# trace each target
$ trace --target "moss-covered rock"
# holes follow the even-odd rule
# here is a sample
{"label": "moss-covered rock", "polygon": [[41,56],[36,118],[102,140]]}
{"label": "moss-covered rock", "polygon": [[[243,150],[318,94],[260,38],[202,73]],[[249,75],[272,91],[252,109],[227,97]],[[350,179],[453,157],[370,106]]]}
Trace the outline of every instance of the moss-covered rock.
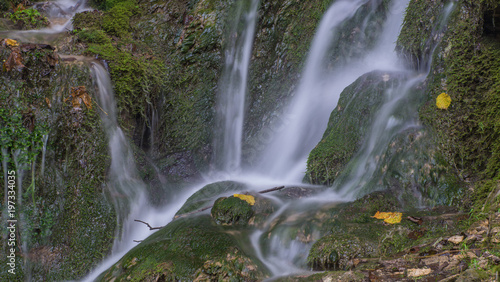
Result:
{"label": "moss-covered rock", "polygon": [[179,210],[176,214],[176,217],[187,214],[194,211],[213,205],[213,204],[217,198],[223,195],[227,196],[233,193],[244,191],[246,189],[246,185],[242,183],[238,182],[230,181],[222,181],[207,185],[202,188],[187,199],[186,202]]}
{"label": "moss-covered rock", "polygon": [[228,197],[223,197],[216,200],[211,210],[212,217],[217,224],[230,225],[247,225],[249,220],[253,215],[253,211],[251,205],[246,201],[234,196]]}
{"label": "moss-covered rock", "polygon": [[[393,138],[384,154],[380,156],[380,165],[372,180],[373,184],[366,187],[377,187],[377,181],[380,187],[385,187],[391,191],[406,207],[414,206],[457,205],[463,196],[465,185],[458,176],[456,172],[443,157],[439,152],[436,137],[427,130],[423,128],[414,128],[402,132]],[[364,193],[369,192],[365,190]]]}
{"label": "moss-covered rock", "polygon": [[201,281],[205,279],[217,281],[248,281],[263,280],[268,274],[264,267],[243,251],[237,240],[226,232],[224,228],[216,225],[209,216],[203,216],[183,218],[173,222],[151,236],[129,252],[116,264],[102,274],[99,280],[122,279],[129,277],[134,281],[152,281],[158,278],[168,281],[173,280],[180,280]]}
{"label": "moss-covered rock", "polygon": [[331,184],[337,178],[351,158],[360,148],[364,141],[369,131],[373,117],[384,101],[384,94],[387,89],[399,83],[403,75],[395,73],[387,73],[376,71],[362,76],[342,92],[337,106],[332,113],[328,123],[328,127],[325,132],[322,139],[309,155],[307,165],[307,172],[310,182],[316,184]]}
{"label": "moss-covered rock", "polygon": [[[450,15],[447,30],[440,35],[433,60],[427,86],[426,104],[420,109],[420,119],[437,133],[438,150],[445,161],[458,172],[460,178],[476,186],[466,196],[464,203],[468,206],[474,205],[478,201],[485,201],[482,185],[489,180],[499,176],[500,159],[498,152],[498,113],[497,109],[499,105],[498,82],[500,63],[498,54],[500,47],[496,39],[499,31],[492,26],[499,1],[461,1],[455,3],[455,7]],[[418,15],[409,10],[398,42],[403,55],[408,55],[408,50],[420,50],[413,54],[422,53],[421,48],[407,41],[410,35],[420,31],[429,35],[436,27],[437,22],[431,18],[420,19],[421,26],[410,18]],[[436,97],[442,93],[447,93],[451,98],[451,105],[446,111],[436,108]],[[434,4],[442,5],[437,0],[433,5],[411,0],[410,6],[418,10],[436,8]],[[486,182],[475,182],[483,178]],[[472,196],[472,200],[467,200],[468,196]]]}
{"label": "moss-covered rock", "polygon": [[348,263],[352,263],[351,260],[357,257],[368,257],[375,254],[376,245],[352,235],[347,235],[343,237],[336,234],[334,234],[322,238],[314,244],[309,254],[308,259],[309,265],[316,270],[341,269],[347,269],[353,266]]}
{"label": "moss-covered rock", "polygon": [[[18,257],[26,258],[26,264],[18,264],[18,280],[24,280],[27,274],[34,280],[51,280],[80,279],[107,254],[112,246],[116,223],[113,207],[107,200],[105,194],[106,172],[109,161],[107,141],[101,124],[98,107],[88,107],[82,104],[74,109],[70,90],[84,85],[91,100],[96,98],[89,68],[85,65],[60,63],[52,47],[44,44],[20,44],[19,50],[24,66],[21,71],[11,70],[0,75],[0,93],[2,102],[0,110],[2,134],[2,147],[8,170],[15,170],[18,162],[18,181],[22,186],[17,213],[23,223],[17,231],[25,247],[16,250]],[[9,51],[0,46],[0,55],[3,61],[9,56]],[[7,272],[1,272],[0,277],[5,280],[13,279]],[[4,199],[4,189],[0,189],[0,197]],[[3,184],[3,172],[0,179]],[[21,154],[15,153],[19,149]]]}
{"label": "moss-covered rock", "polygon": [[[279,128],[282,122],[280,115],[300,81],[300,74],[305,64],[312,41],[323,15],[334,1],[330,0],[315,0],[311,1],[261,1],[259,16],[249,75],[248,111],[245,122],[245,126],[243,150],[244,161],[252,164],[269,142],[276,128]],[[391,1],[369,1],[361,6],[352,17],[337,28],[325,64],[325,68],[333,68],[352,59],[361,57],[374,46],[379,36]],[[367,25],[363,26],[360,19],[366,19]],[[297,21],[298,16],[301,20]]]}

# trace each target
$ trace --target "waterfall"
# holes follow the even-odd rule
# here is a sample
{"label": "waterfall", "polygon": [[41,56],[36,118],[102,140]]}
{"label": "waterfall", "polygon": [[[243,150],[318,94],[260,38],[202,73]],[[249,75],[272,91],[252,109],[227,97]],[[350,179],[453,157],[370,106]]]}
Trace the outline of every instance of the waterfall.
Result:
{"label": "waterfall", "polygon": [[383,29],[382,35],[374,49],[364,57],[353,59],[344,65],[340,65],[329,71],[324,62],[328,60],[329,50],[338,27],[353,16],[358,9],[369,1],[336,1],[328,10],[323,17],[312,43],[305,68],[298,89],[295,93],[292,101],[285,113],[287,123],[262,154],[261,161],[256,170],[260,174],[287,182],[301,182],[306,170],[306,163],[308,155],[321,138],[326,128],[328,119],[337,102],[342,91],[364,73],[377,69],[391,70],[400,68],[396,63],[397,59],[394,51],[396,41],[402,22],[403,13],[408,1],[394,1]]}
{"label": "waterfall", "polygon": [[[104,111],[101,115],[105,131],[108,137],[109,147],[111,158],[111,166],[107,184],[112,202],[115,206],[115,211],[117,215],[117,226],[116,237],[112,251],[112,257],[120,256],[134,246],[133,240],[140,240],[144,238],[148,235],[136,228],[137,224],[133,220],[140,217],[143,218],[152,212],[146,196],[146,186],[137,174],[137,170],[134,161],[132,151],[121,128],[118,125],[116,114],[116,105],[109,75],[102,65],[95,62],[91,64],[91,69],[94,75],[94,81],[97,86],[100,105]],[[98,271],[94,271],[94,275],[99,274]],[[87,279],[93,280],[95,277]]]}
{"label": "waterfall", "polygon": [[[309,152],[319,142],[327,124],[328,119],[332,111],[336,106],[341,92],[359,77],[364,74],[377,69],[406,71],[398,63],[397,57],[394,51],[397,37],[403,20],[404,10],[409,1],[393,1],[380,38],[375,46],[365,57],[352,60],[327,72],[323,62],[327,60],[328,48],[332,44],[333,32],[342,22],[348,20],[366,1],[337,1],[327,11],[321,22],[312,44],[304,72],[299,87],[287,112],[290,121],[264,152],[261,165],[257,171],[268,177],[280,179],[284,182],[301,182],[306,168],[306,163]],[[303,256],[312,245],[293,240],[285,246],[278,234],[273,234],[268,243],[260,243],[262,235],[267,236],[268,226],[262,230],[255,231],[251,238],[257,254],[275,276],[284,275],[298,272],[298,265],[305,267],[305,260]],[[394,89],[387,98],[388,103],[382,107],[380,119],[387,121],[392,115],[391,111],[408,92],[409,84],[406,89]],[[306,202],[319,204],[327,200],[332,202],[352,200],[354,194],[344,193],[340,195],[335,192],[329,191],[315,198],[311,198],[300,202],[304,206]],[[380,121],[380,126],[371,130],[385,136],[384,128],[380,128],[384,123]],[[286,212],[299,214],[303,213],[305,209],[297,208]],[[399,91],[405,93],[397,97],[389,96]],[[280,248],[288,248],[290,252],[279,252]],[[275,218],[268,219],[268,225]],[[288,232],[283,232],[285,237]],[[263,250],[268,250],[266,255]]]}
{"label": "waterfall", "polygon": [[[237,3],[236,14],[229,36],[229,42],[225,52],[225,66],[222,78],[219,84],[220,88],[218,96],[218,109],[219,127],[223,130],[216,136],[215,145],[215,156],[218,170],[230,173],[239,171],[241,162],[241,144],[242,140],[245,106],[245,98],[247,90],[247,79],[257,16],[257,9],[259,5],[259,0],[251,0],[249,11],[244,12],[246,1],[240,1]],[[240,22],[243,22],[243,30],[239,30]]]}
{"label": "waterfall", "polygon": [[[408,128],[420,126],[416,117],[418,104],[409,102],[412,92],[412,88],[425,80],[429,74],[432,61],[432,55],[437,46],[437,42],[432,48],[431,52],[424,63],[425,69],[418,73],[416,73],[402,85],[393,87],[387,90],[385,94],[385,102],[375,115],[371,128],[363,145],[357,154],[349,162],[358,164],[351,170],[346,169],[335,183],[334,188],[348,197],[352,198],[359,197],[372,191],[377,188],[371,187],[367,187],[374,175],[376,169],[378,168],[380,156],[384,153],[391,139],[398,133]],[[454,6],[454,2],[450,2],[443,11],[443,17],[437,28],[440,29],[437,33],[441,33],[446,26],[449,17]],[[420,192],[416,190],[412,192],[422,201]]]}

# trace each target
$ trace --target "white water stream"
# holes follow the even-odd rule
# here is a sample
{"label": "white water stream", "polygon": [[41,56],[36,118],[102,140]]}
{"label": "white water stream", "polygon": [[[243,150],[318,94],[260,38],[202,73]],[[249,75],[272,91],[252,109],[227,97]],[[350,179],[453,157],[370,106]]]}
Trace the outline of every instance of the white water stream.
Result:
{"label": "white water stream", "polygon": [[[220,88],[218,95],[218,118],[220,119],[222,139],[217,136],[215,142],[215,155],[217,166],[217,170],[232,174],[240,172],[243,129],[245,106],[245,101],[247,89],[247,80],[257,17],[257,9],[259,5],[259,0],[251,0],[249,10],[245,12],[245,5],[246,1],[240,1],[236,3],[237,7],[236,15],[229,36],[229,42],[225,52],[225,69],[221,80],[219,84]],[[238,30],[240,20],[244,22],[244,30]]]}
{"label": "white water stream", "polygon": [[262,155],[260,164],[254,172],[286,182],[301,182],[306,170],[306,163],[308,155],[321,138],[326,128],[328,119],[332,111],[336,106],[341,92],[363,74],[377,69],[388,70],[400,70],[394,50],[397,37],[402,23],[403,13],[408,1],[394,1],[383,29],[382,36],[374,50],[362,58],[354,58],[345,65],[338,66],[332,70],[327,69],[324,62],[328,60],[328,47],[332,45],[331,41],[338,26],[351,17],[364,4],[369,1],[337,1],[326,12],[315,35],[302,78],[293,100],[285,114],[287,122]]}

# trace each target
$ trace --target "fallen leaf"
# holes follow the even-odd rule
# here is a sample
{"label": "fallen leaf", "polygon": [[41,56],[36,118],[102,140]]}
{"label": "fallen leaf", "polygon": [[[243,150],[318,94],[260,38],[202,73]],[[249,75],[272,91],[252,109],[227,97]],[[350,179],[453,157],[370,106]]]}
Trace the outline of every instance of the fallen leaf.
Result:
{"label": "fallen leaf", "polygon": [[5,42],[7,46],[11,47],[15,47],[19,46],[19,44],[16,40],[10,39],[5,39]]}
{"label": "fallen leaf", "polygon": [[444,93],[442,93],[437,97],[436,102],[436,106],[440,109],[446,109],[450,106],[451,102],[451,98],[448,94]]}
{"label": "fallen leaf", "polygon": [[390,224],[393,224],[401,222],[402,217],[402,213],[396,212],[380,212],[378,210],[374,216],[371,216],[378,219],[384,219],[384,221]]}
{"label": "fallen leaf", "polygon": [[72,101],[73,108],[80,108],[82,101],[86,105],[87,109],[92,109],[92,105],[91,98],[87,92],[85,86],[81,86],[77,87],[72,87],[71,90],[70,96],[72,97]]}
{"label": "fallen leaf", "polygon": [[46,97],[45,96],[45,100],[49,108],[51,108],[51,104],[50,100]]}
{"label": "fallen leaf", "polygon": [[254,197],[250,195],[234,194],[233,196],[241,199],[249,203],[250,205],[254,205],[255,203],[255,199]]}
{"label": "fallen leaf", "polygon": [[25,67],[22,62],[23,60],[19,48],[15,47],[16,48],[13,48],[8,58],[4,63],[3,66],[3,70],[6,71],[11,71],[12,69],[16,69],[20,71]]}

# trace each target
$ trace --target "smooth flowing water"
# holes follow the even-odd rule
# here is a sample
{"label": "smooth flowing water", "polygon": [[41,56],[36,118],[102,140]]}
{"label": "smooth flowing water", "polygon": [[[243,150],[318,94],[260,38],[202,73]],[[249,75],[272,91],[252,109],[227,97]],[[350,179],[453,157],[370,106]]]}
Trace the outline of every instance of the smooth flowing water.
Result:
{"label": "smooth flowing water", "polygon": [[241,162],[241,154],[246,92],[247,92],[247,80],[257,17],[257,9],[259,5],[259,0],[251,0],[249,9],[246,7],[247,1],[238,1],[236,9],[236,15],[229,36],[229,43],[225,51],[225,66],[222,78],[220,82],[220,90],[218,94],[218,116],[220,127],[220,131],[215,140],[215,151],[214,155],[216,160],[217,170],[228,173],[239,173]]}
{"label": "smooth flowing water", "polygon": [[[300,83],[285,113],[287,122],[264,151],[256,167],[241,172],[241,154],[248,72],[259,5],[259,0],[252,0],[247,3],[239,2],[225,55],[225,71],[219,84],[218,103],[218,113],[223,138],[215,140],[215,157],[217,161],[217,170],[236,179],[249,183],[251,189],[291,183],[300,184],[305,172],[308,153],[320,140],[332,111],[336,107],[341,91],[362,75],[373,70],[394,71],[406,71],[400,66],[393,50],[402,22],[404,10],[409,1],[394,0],[391,6],[379,40],[372,50],[358,58],[352,58],[345,63],[331,68],[325,64],[338,29],[342,24],[351,19],[360,8],[370,0],[337,0],[326,12],[314,37]],[[284,240],[288,226],[282,226],[282,232],[269,233],[276,219],[293,214],[303,216],[314,206],[318,207],[325,203],[350,201],[369,179],[377,165],[376,157],[395,133],[415,124],[413,105],[403,111],[408,113],[403,117],[393,114],[406,100],[412,86],[426,78],[424,74],[415,76],[406,83],[387,89],[385,102],[376,117],[366,142],[356,158],[359,165],[335,187],[343,194],[329,191],[305,200],[286,202],[272,198],[281,208],[267,220],[264,226],[250,235],[250,241],[257,256],[269,269],[276,276],[305,271],[305,256],[312,244],[297,240]],[[146,198],[146,185],[138,176],[131,149],[123,132],[118,125],[116,114],[116,104],[108,73],[98,62],[92,62],[91,67],[98,92],[99,102],[105,113],[101,114],[108,140],[111,157],[111,164],[107,186],[110,197],[115,206],[118,226],[112,254],[83,280],[91,281],[121,258],[124,254],[137,244],[133,240],[143,240],[153,232],[133,219],[140,219],[155,227],[168,224],[187,198],[207,184],[221,179],[210,179],[176,195],[164,209],[154,209]],[[56,39],[52,36],[71,28],[71,19],[73,15],[86,9],[84,3],[66,0],[47,4],[46,13],[52,16],[53,21],[51,27],[37,31],[13,32],[3,35],[26,42],[48,43]],[[156,125],[157,113],[153,110],[151,114],[152,130]],[[369,22],[359,23],[362,33]],[[5,171],[5,154],[3,149],[3,165]],[[263,241],[263,236],[269,236],[269,240]],[[154,134],[149,141],[154,143]],[[449,5],[446,10],[448,14],[451,9]]]}
{"label": "smooth flowing water", "polygon": [[[336,107],[341,91],[363,74],[377,69],[390,70],[400,69],[394,52],[395,42],[400,29],[404,10],[408,1],[394,1],[389,13],[378,43],[373,51],[360,58],[352,58],[345,64],[337,66],[333,69],[328,69],[324,62],[328,62],[329,47],[337,42],[331,42],[339,26],[351,18],[358,9],[370,1],[337,1],[326,12],[314,37],[306,65],[300,84],[289,107],[285,113],[287,122],[278,133],[262,155],[260,163],[256,169],[256,173],[287,182],[300,182],[306,170],[306,163],[308,155],[321,138],[326,128],[328,119],[332,111]],[[360,27],[366,27],[366,23],[361,23]]]}

